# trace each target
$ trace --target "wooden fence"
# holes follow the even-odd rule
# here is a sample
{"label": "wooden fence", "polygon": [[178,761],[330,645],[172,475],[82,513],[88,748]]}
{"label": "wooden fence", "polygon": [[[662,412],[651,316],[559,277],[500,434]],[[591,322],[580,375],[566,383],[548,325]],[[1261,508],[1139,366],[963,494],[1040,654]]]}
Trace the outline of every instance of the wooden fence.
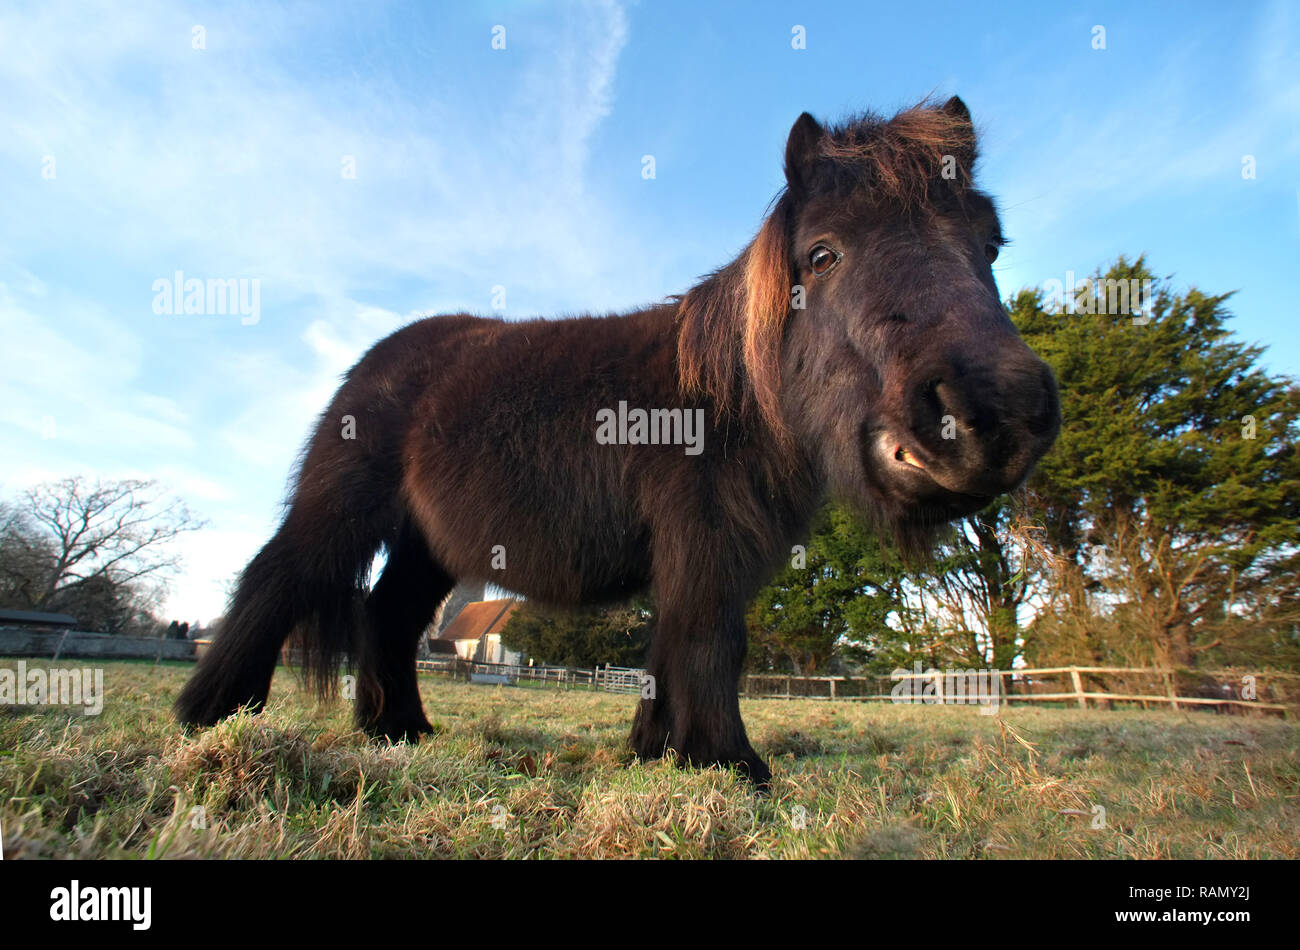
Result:
{"label": "wooden fence", "polygon": [[[938,673],[996,677],[997,703],[1069,703],[1081,708],[1113,708],[1116,704],[1167,705],[1173,709],[1204,708],[1238,712],[1251,711],[1274,715],[1300,714],[1300,673],[1240,669],[1199,671],[1140,667],[1069,666],[998,671],[951,670]],[[950,702],[954,699],[943,675],[936,683],[934,670],[886,675],[848,676],[799,676],[779,674],[751,674],[741,677],[741,693],[748,698],[800,699],[857,701]],[[76,631],[51,633],[0,627],[0,655],[102,658],[194,659],[207,643],[110,636]],[[506,678],[506,682],[593,689],[632,694],[640,693],[644,669],[606,666],[593,669],[479,663],[448,656],[416,661],[418,671],[469,679],[475,674]],[[908,680],[934,686],[929,696],[896,696],[900,686]],[[283,660],[293,665],[293,650],[286,648]],[[971,702],[968,695],[957,701]]]}
{"label": "wooden fence", "polygon": [[[1118,704],[1214,709],[1237,712],[1251,711],[1273,715],[1300,714],[1300,674],[1271,671],[1225,670],[1196,671],[1138,667],[1071,666],[1047,668],[1022,668],[1005,671],[947,670],[861,676],[800,676],[777,674],[748,674],[741,678],[741,694],[747,698],[797,699],[949,704],[987,704],[990,692],[1000,704],[1043,702],[1074,705],[1080,708],[1113,708]],[[519,666],[465,661],[454,657],[417,661],[419,671],[451,675],[468,680],[476,674],[501,675],[510,683],[528,682],[565,688],[585,688],[632,694],[639,693],[644,669],[606,666],[591,670],[543,666]],[[980,692],[959,685],[973,676],[985,678]]]}
{"label": "wooden fence", "polygon": [[1300,674],[1270,671],[1228,670],[1197,671],[1138,667],[1072,667],[1024,668],[1005,671],[947,670],[861,676],[790,676],[774,674],[752,674],[742,677],[742,696],[760,698],[944,703],[953,701],[944,691],[950,676],[996,678],[997,703],[1049,702],[1074,704],[1081,708],[1111,708],[1117,703],[1168,705],[1172,708],[1207,707],[1230,711],[1252,710],[1279,715],[1300,712]]}

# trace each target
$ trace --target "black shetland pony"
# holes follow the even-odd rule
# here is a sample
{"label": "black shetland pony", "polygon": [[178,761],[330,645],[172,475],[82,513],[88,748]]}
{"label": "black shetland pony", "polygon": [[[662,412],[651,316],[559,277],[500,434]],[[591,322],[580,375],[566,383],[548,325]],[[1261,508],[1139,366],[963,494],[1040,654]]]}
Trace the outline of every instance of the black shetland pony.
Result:
{"label": "black shetland pony", "polygon": [[[630,744],[640,757],[734,766],[762,785],[771,772],[749,743],[739,710],[738,681],[746,652],[745,605],[808,530],[811,518],[827,496],[850,503],[907,548],[921,552],[935,527],[981,508],[1022,481],[1059,432],[1059,404],[1053,375],[1018,337],[1002,306],[990,266],[1003,240],[993,203],[972,185],[976,138],[966,105],[955,97],[939,107],[925,102],[888,120],[870,115],[830,128],[804,113],[792,127],[785,153],[786,185],[754,240],[739,257],[672,302],[615,317],[509,322],[457,314],[421,320],[377,343],[348,374],[310,439],[282,527],[243,572],[221,633],[176,702],[184,724],[209,725],[244,706],[263,707],[282,643],[293,632],[313,686],[329,695],[344,652],[357,663],[356,720],[371,736],[413,741],[431,729],[422,709],[414,667],[418,640],[457,579],[485,579],[543,602],[572,605],[621,599],[649,587],[659,608],[648,664],[656,689],[638,708]],[[388,558],[378,581],[367,591],[368,566],[382,547]],[[698,420],[697,444],[682,444],[686,424]]]}

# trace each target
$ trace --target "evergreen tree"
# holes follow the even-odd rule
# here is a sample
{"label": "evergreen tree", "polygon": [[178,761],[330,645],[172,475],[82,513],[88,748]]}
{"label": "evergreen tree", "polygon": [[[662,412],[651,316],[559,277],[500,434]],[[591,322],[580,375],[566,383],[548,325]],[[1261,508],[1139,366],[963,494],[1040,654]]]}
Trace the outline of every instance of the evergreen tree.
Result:
{"label": "evergreen tree", "polygon": [[805,551],[792,551],[791,560],[758,595],[746,615],[750,638],[747,666],[752,671],[789,671],[804,676],[863,664],[890,647],[896,635],[887,622],[901,607],[904,575],[900,556],[891,546],[883,544],[847,509],[831,506],[820,513]]}
{"label": "evergreen tree", "polygon": [[[1031,482],[1048,543],[1059,559],[1053,615],[1045,619],[1038,652],[1124,653],[1131,659],[1194,666],[1204,654],[1219,662],[1296,662],[1297,547],[1300,543],[1300,461],[1295,448],[1300,429],[1300,391],[1293,380],[1268,375],[1258,363],[1263,349],[1233,339],[1226,327],[1228,294],[1210,296],[1194,288],[1177,295],[1151,273],[1142,257],[1131,264],[1122,257],[1100,280],[1151,282],[1154,292],[1145,313],[1119,312],[1080,290],[1076,312],[1050,306],[1041,293],[1024,290],[1010,304],[1025,341],[1052,365],[1060,384],[1064,425],[1059,442],[1040,464]],[[1086,644],[1046,636],[1072,615],[1076,628],[1098,616],[1105,639]]]}

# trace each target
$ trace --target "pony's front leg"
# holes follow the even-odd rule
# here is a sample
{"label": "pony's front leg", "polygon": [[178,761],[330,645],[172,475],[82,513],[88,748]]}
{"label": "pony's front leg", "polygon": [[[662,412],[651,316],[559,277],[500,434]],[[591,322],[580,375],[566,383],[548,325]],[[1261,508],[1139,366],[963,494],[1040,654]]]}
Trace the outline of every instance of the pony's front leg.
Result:
{"label": "pony's front leg", "polygon": [[747,647],[742,605],[722,607],[689,597],[682,600],[661,601],[648,664],[649,681],[644,685],[631,740],[633,749],[644,760],[672,753],[683,764],[703,766],[716,764],[735,767],[758,785],[767,785],[772,773],[750,744],[740,715],[738,686]]}

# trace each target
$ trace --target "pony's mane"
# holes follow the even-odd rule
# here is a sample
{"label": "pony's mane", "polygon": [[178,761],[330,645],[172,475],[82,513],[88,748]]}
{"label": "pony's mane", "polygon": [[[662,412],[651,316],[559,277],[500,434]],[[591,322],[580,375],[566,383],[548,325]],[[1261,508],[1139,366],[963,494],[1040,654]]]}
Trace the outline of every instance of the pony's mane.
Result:
{"label": "pony's mane", "polygon": [[736,260],[717,271],[680,298],[678,313],[678,361],[679,383],[683,393],[710,398],[717,415],[742,414],[755,409],[779,437],[785,437],[779,411],[779,352],[783,329],[790,306],[789,215],[791,198],[781,193],[755,239]]}
{"label": "pony's mane", "polygon": [[[715,272],[680,298],[678,314],[678,366],[680,387],[685,394],[708,397],[719,415],[754,410],[781,442],[789,441],[779,410],[780,346],[790,308],[793,274],[790,248],[793,200],[785,188],[777,196],[756,238],[736,260]],[[976,143],[969,117],[944,110],[926,100],[888,119],[868,112],[826,129],[817,145],[813,175],[819,193],[834,193],[869,186],[874,200],[907,212],[929,202],[933,185],[941,179],[947,156],[956,175],[943,183],[959,201],[972,188]]]}

